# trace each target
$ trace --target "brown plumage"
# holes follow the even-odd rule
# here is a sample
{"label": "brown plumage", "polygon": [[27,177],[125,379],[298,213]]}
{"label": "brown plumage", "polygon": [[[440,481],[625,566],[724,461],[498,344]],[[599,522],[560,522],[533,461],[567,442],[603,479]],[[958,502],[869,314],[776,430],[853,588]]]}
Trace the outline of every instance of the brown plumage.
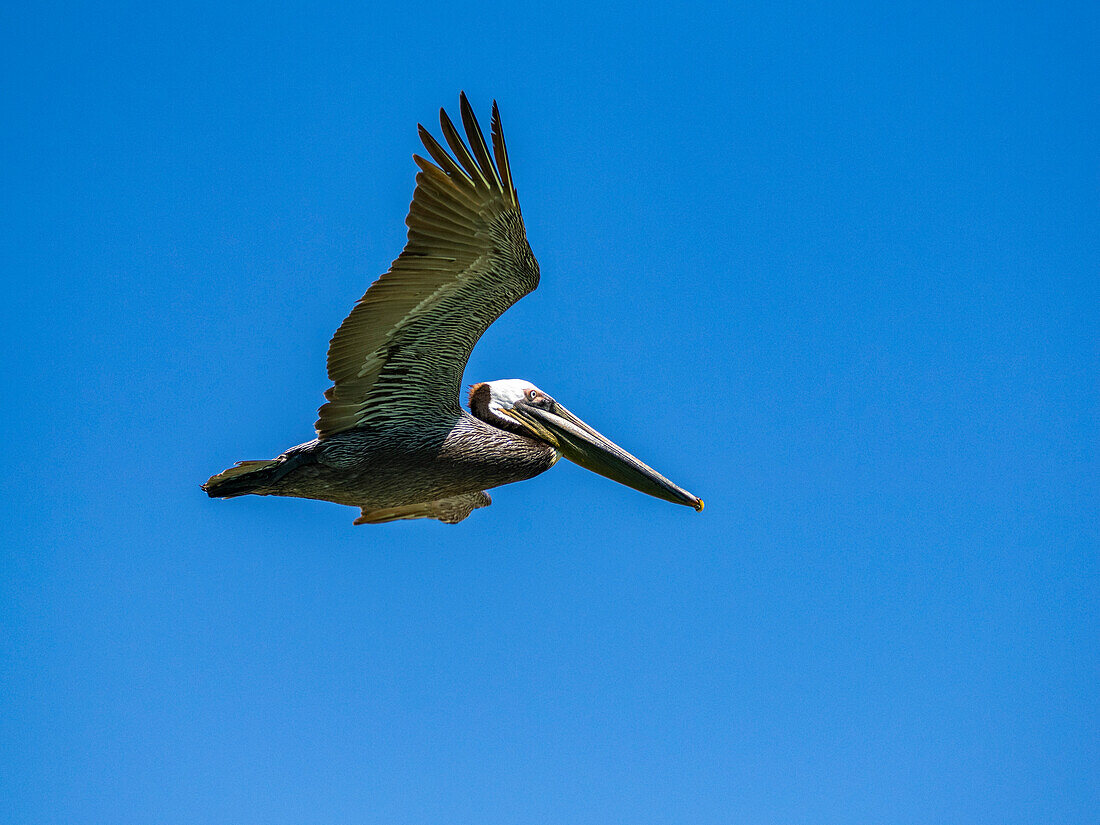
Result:
{"label": "brown plumage", "polygon": [[333,383],[315,426],[321,439],[368,422],[405,420],[410,415],[454,416],[457,412],[462,373],[475,343],[497,317],[538,285],[539,269],[527,241],[509,165],[497,107],[493,105],[492,140],[500,172],[490,159],[483,136],[464,94],[460,96],[463,123],[477,159],[467,149],[444,110],[439,111],[444,136],[459,162],[454,161],[421,125],[420,136],[438,167],[417,155],[413,158],[421,169],[406,224],[409,228],[407,245],[390,269],[370,287],[331,339],[328,357],[328,374]]}
{"label": "brown plumage", "polygon": [[271,461],[245,461],[210,478],[202,487],[210,496],[228,498],[246,494],[288,496],[325,500],[362,508],[358,524],[427,517],[454,524],[491,501],[483,490],[535,476],[551,467],[561,455],[651,495],[700,508],[702,503],[611,443],[528,383],[511,380],[476,385],[471,401],[472,416],[459,407],[460,382],[473,346],[496,317],[539,284],[539,268],[527,241],[497,108],[493,104],[490,148],[463,93],[459,101],[468,147],[443,109],[439,120],[450,154],[421,125],[420,136],[434,163],[414,155],[419,171],[408,217],[408,241],[402,253],[356,304],[330,341],[327,364],[332,383],[315,425],[317,439],[292,448]]}
{"label": "brown plumage", "polygon": [[[377,523],[398,518],[430,517],[453,523],[490,502],[483,489],[529,478],[549,468],[557,458],[553,447],[478,421],[462,411],[458,403],[462,374],[475,342],[502,312],[538,285],[539,269],[527,241],[496,104],[491,121],[492,158],[465,94],[460,97],[462,119],[472,150],[468,149],[444,110],[440,110],[441,129],[455,159],[421,125],[420,138],[438,166],[414,154],[419,171],[408,218],[408,243],[389,271],[374,282],[331,338],[327,361],[331,386],[315,423],[318,439],[298,446],[271,461],[247,461],[210,478],[203,488],[214,498],[248,494],[293,496],[326,500],[361,507],[364,513],[356,523]],[[372,509],[387,516],[370,516]]]}

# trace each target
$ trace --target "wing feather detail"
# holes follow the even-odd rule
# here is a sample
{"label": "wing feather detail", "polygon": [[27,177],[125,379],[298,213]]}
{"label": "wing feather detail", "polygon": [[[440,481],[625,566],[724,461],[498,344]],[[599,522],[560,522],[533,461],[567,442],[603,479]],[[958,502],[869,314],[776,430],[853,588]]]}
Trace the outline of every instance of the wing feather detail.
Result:
{"label": "wing feather detail", "polygon": [[518,198],[513,181],[497,104],[494,100],[492,109],[491,126],[491,137],[498,170],[502,178],[503,188],[511,203],[518,209]]}
{"label": "wing feather detail", "polygon": [[445,112],[441,112],[441,126],[450,154],[421,126],[420,137],[432,161],[413,155],[418,168],[416,187],[406,222],[409,236],[403,252],[361,298],[330,341],[327,372],[332,382],[315,426],[320,439],[359,426],[453,416],[459,413],[459,391],[463,371],[475,343],[498,316],[538,285],[538,265],[527,242],[496,105],[492,105],[491,150],[463,93],[459,101],[468,147]]}
{"label": "wing feather detail", "polygon": [[478,167],[484,172],[491,174],[493,180],[487,183],[504,194],[503,185],[492,160],[481,129],[472,109],[464,95],[460,99],[460,109],[462,121],[468,137],[470,148],[475,156]]}
{"label": "wing feather detail", "polygon": [[[490,185],[485,173],[476,162],[456,128],[443,108],[440,108],[440,121],[441,129],[448,144],[455,157],[474,181],[478,182],[488,188]],[[459,99],[464,100],[464,94]],[[475,142],[471,138],[471,143]]]}
{"label": "wing feather detail", "polygon": [[[451,176],[466,180],[471,186],[473,182],[461,167],[440,145],[426,128],[418,124],[418,132],[423,144],[440,170]],[[430,163],[414,154],[414,160],[426,171]]]}

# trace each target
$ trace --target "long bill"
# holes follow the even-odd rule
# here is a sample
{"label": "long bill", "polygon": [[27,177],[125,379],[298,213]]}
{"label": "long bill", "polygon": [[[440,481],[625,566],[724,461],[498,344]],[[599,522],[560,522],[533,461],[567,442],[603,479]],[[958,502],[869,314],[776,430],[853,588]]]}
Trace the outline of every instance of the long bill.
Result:
{"label": "long bill", "polygon": [[701,511],[704,505],[703,501],[675,484],[606,438],[572,414],[555,401],[548,410],[525,403],[516,404],[509,412],[541,438],[556,446],[567,459],[591,471],[646,494],[674,503],[693,507],[697,511]]}

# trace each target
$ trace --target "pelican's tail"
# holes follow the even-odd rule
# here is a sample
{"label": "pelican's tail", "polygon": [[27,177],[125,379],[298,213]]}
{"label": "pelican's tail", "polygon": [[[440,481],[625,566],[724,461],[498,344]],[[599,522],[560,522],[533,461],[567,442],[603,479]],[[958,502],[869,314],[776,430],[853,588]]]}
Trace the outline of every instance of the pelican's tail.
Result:
{"label": "pelican's tail", "polygon": [[254,493],[274,483],[292,468],[284,457],[270,460],[252,460],[242,461],[218,474],[211,477],[201,488],[211,497],[228,498]]}

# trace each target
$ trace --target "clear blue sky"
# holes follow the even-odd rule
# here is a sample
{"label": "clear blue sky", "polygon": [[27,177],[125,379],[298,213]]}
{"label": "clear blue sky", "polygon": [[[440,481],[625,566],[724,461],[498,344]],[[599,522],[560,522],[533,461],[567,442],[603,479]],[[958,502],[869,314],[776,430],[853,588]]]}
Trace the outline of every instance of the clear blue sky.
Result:
{"label": "clear blue sky", "polygon": [[[0,11],[0,271],[4,272],[0,596],[0,799],[11,823],[643,823],[1068,823],[1094,820],[1100,807],[1100,62],[1100,13],[1095,3],[603,4],[429,3],[335,10],[308,5],[48,4]],[[484,120],[498,98],[542,286],[492,328],[472,357],[466,381],[524,376],[708,503],[702,515],[642,495],[564,463],[538,479],[494,491],[494,504],[456,527],[429,522],[353,528],[350,508],[292,499],[207,500],[198,484],[237,459],[269,457],[308,438],[323,389],[326,341],[359,295],[402,248],[419,122],[456,103],[463,88]]]}

